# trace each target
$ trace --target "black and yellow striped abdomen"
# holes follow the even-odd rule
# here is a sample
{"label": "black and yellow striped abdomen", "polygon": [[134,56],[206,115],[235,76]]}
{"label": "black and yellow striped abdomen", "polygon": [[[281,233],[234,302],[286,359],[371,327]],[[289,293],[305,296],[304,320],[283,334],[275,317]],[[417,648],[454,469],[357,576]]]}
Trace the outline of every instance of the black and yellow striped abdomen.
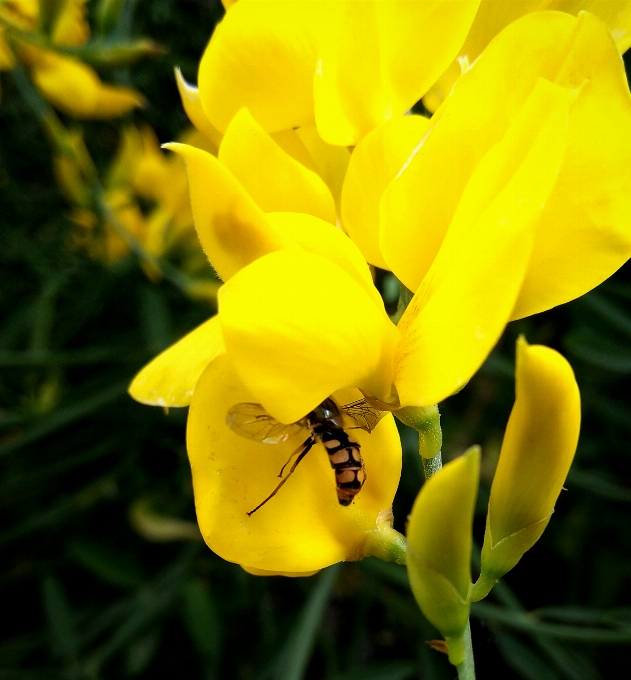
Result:
{"label": "black and yellow striped abdomen", "polygon": [[321,440],[329,456],[330,463],[335,472],[337,493],[339,503],[344,506],[350,505],[354,498],[360,491],[366,479],[365,471],[359,444],[352,441],[343,429],[321,423],[313,429]]}

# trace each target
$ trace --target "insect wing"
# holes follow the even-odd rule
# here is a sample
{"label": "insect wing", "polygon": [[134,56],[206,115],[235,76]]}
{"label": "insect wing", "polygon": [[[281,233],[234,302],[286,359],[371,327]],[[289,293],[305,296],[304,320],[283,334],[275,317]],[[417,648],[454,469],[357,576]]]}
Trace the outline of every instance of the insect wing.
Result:
{"label": "insect wing", "polygon": [[359,428],[371,433],[380,421],[389,412],[375,409],[369,405],[366,399],[361,399],[339,407],[342,411],[354,421]]}
{"label": "insect wing", "polygon": [[226,419],[226,424],[234,431],[245,438],[268,444],[276,444],[284,442],[304,428],[304,420],[289,424],[281,423],[268,414],[259,403],[239,403],[229,409]]}

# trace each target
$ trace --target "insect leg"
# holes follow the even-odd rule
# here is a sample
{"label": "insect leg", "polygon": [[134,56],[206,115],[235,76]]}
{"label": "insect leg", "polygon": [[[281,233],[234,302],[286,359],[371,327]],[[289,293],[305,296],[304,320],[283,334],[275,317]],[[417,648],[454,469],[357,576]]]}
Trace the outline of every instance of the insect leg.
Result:
{"label": "insect leg", "polygon": [[316,440],[312,434],[303,444],[304,448],[297,458],[290,469],[289,473],[280,482],[267,498],[266,498],[251,511],[246,513],[249,517],[253,514],[270,500],[271,500],[290,477],[298,465],[315,444]]}
{"label": "insect leg", "polygon": [[279,478],[282,478],[284,470],[291,461],[293,457],[299,453],[303,447],[306,447],[313,437],[311,434],[310,437],[306,440],[293,451],[286,462],[281,469],[278,475]]}

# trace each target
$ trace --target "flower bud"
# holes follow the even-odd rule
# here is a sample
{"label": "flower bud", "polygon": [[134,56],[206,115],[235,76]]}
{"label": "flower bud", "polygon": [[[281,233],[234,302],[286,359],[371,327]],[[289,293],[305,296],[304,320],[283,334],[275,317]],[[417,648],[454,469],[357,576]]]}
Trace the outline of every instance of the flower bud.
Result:
{"label": "flower bud", "polygon": [[443,635],[447,642],[450,663],[457,665],[464,660],[464,634],[469,614],[470,563],[471,557],[473,516],[479,477],[480,452],[478,447],[472,447],[462,456],[446,465],[425,483],[416,499],[408,525],[407,567],[413,593],[424,615]]}
{"label": "flower bud", "polygon": [[482,557],[481,577],[472,589],[472,600],[477,601],[486,596],[496,581],[516,565],[523,554],[539,539],[549,520],[573,459],[577,444],[580,425],[580,396],[573,372],[569,364],[558,352],[540,345],[529,346],[524,338],[520,338],[517,345],[516,388],[516,401],[510,416],[491,490]]}

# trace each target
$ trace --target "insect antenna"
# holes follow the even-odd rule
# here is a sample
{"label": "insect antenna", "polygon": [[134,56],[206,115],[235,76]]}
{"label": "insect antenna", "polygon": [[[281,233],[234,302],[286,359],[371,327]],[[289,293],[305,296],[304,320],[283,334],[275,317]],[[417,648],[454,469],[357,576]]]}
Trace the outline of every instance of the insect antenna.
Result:
{"label": "insect antenna", "polygon": [[[286,477],[285,476],[267,498],[266,498],[252,510],[246,513],[249,516],[251,516],[264,505],[275,496],[280,489],[287,481],[293,473],[298,465],[314,445],[316,441],[315,437],[312,434],[301,446],[303,449],[290,469]],[[281,470],[280,477],[283,471],[291,459],[298,451],[300,448],[299,446],[292,454]]]}

